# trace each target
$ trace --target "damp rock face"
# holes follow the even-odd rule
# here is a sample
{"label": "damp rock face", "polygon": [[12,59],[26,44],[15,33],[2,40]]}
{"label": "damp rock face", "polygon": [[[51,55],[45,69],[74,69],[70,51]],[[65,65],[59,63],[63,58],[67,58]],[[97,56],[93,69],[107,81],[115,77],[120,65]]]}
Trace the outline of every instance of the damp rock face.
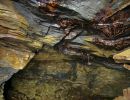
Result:
{"label": "damp rock face", "polygon": [[39,3],[35,0],[19,0],[19,2],[15,2],[15,7],[28,21],[31,27],[30,28],[32,32],[41,35],[45,36],[39,40],[43,42],[43,43],[57,48],[64,52],[62,53],[75,55],[79,54],[81,56],[82,52],[89,53],[98,57],[111,58],[116,54],[124,50],[124,49],[129,47],[130,40],[129,33],[129,25],[130,23],[129,18],[130,6],[129,8],[130,3],[129,0],[123,0],[125,1],[119,0],[110,1],[108,0],[92,0],[94,1],[86,0],[77,0],[73,1],[69,0],[63,1],[65,0],[59,0],[51,1],[53,0],[45,1],[47,0],[39,1]]}
{"label": "damp rock face", "polygon": [[42,45],[40,42],[36,42],[38,41],[31,38],[27,37],[27,32],[29,25],[25,18],[19,13],[17,11],[14,7],[14,6],[11,0],[6,0],[4,1],[0,1],[0,85],[4,83],[6,81],[15,73],[19,70],[23,69],[33,57],[34,55],[34,51],[41,47]]}
{"label": "damp rock face", "polygon": [[[26,64],[27,63],[26,61],[24,65],[22,65],[23,63],[22,64],[23,59],[22,61],[23,57],[22,59],[17,56],[20,54],[17,54],[21,52],[17,51],[13,50],[15,49],[9,48],[8,49],[9,44],[6,44],[4,41],[5,38],[5,42],[6,41],[12,37],[13,38],[18,37],[16,36],[19,36],[14,34],[20,33],[19,28],[20,27],[22,27],[22,24],[24,28],[24,26],[27,26],[23,24],[21,23],[24,23],[25,22],[20,22],[20,19],[18,22],[18,17],[22,20],[19,15],[17,15],[14,11],[10,2],[11,1],[6,2],[4,1],[0,1],[0,19],[1,17],[0,24],[0,45],[1,43],[0,48],[0,67],[1,71],[0,76],[1,74],[0,83],[1,84],[5,81],[15,72],[17,72],[17,69],[19,69],[23,68]],[[21,24],[21,26],[19,25]],[[28,55],[30,55],[29,53]]]}
{"label": "damp rock face", "polygon": [[7,98],[10,100],[62,100],[85,100],[87,99],[94,100],[95,97],[98,100],[112,100],[112,98],[117,97],[117,96],[122,94],[122,89],[129,86],[129,79],[128,77],[130,74],[128,71],[121,71],[113,69],[109,69],[104,66],[101,64],[94,64],[94,63],[90,66],[84,65],[82,60],[77,61],[76,59],[71,59],[74,57],[70,56],[66,56],[60,53],[59,53],[52,49],[47,47],[44,47],[44,48],[38,55],[34,57],[33,61],[29,63],[29,65],[23,70],[19,72],[11,79],[9,84],[10,88],[7,92]]}
{"label": "damp rock face", "polygon": [[[24,70],[17,73],[9,82],[9,88],[6,92],[6,96],[7,100],[63,100],[76,100],[97,99],[101,100],[107,99],[111,99],[120,95],[121,95],[123,89],[128,87],[129,81],[129,60],[130,52],[129,54],[130,38],[129,32],[130,26],[130,0],[62,0],[40,0],[37,2],[39,0],[1,0],[0,3],[0,76],[0,84],[2,84],[6,81],[15,73],[19,70],[25,68]],[[128,70],[123,69],[124,66]]]}
{"label": "damp rock face", "polygon": [[113,56],[114,59],[119,63],[124,63],[122,62],[126,63],[129,63],[130,59],[130,49],[126,49],[128,50],[125,50]]}
{"label": "damp rock face", "polygon": [[130,98],[130,88],[126,88],[128,89],[123,89],[123,96],[116,97],[114,100],[129,100]]}

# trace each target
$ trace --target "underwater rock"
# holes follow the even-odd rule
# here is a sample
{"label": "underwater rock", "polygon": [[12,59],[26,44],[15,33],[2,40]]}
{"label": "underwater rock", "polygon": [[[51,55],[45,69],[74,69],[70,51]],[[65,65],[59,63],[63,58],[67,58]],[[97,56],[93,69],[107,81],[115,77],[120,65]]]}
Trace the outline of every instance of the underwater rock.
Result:
{"label": "underwater rock", "polygon": [[33,57],[35,54],[34,52],[41,48],[43,44],[38,40],[37,41],[36,36],[28,36],[29,30],[29,25],[27,21],[15,8],[12,1],[10,0],[4,0],[0,1],[0,89],[0,100],[3,100],[3,92],[2,92],[4,88],[4,83],[9,80],[12,76],[13,74],[26,67],[26,66]]}
{"label": "underwater rock", "polygon": [[25,18],[21,15],[17,11],[14,6],[12,1],[10,0],[3,0],[5,1],[0,1],[0,77],[0,84],[2,84],[9,79],[10,79],[11,76],[19,70],[23,69],[29,62],[33,57],[35,53],[33,52],[40,48],[42,47],[42,43],[35,39],[31,37],[28,37],[27,32],[29,25]]}
{"label": "underwater rock", "polygon": [[119,11],[129,6],[130,5],[130,1],[128,0],[112,0],[110,5],[109,6],[110,8],[108,12],[106,12],[107,14],[106,13],[107,16],[105,17],[110,17]]}
{"label": "underwater rock", "polygon": [[[129,6],[129,0],[71,0],[44,0],[48,2],[40,2],[40,4],[34,0],[5,0],[0,2],[0,76],[1,74],[0,85],[7,80],[16,72],[21,69],[25,68],[25,70],[18,72],[10,81],[10,88],[7,92],[8,96],[7,95],[8,100],[20,99],[25,100],[29,99],[44,100],[62,100],[60,99],[67,100],[83,100],[87,98],[92,99],[99,98],[99,100],[106,99],[111,99],[116,97],[121,94],[122,89],[129,87],[129,77],[130,73],[125,70],[115,70],[122,68],[122,64],[118,64],[114,63],[113,59],[119,63],[129,63],[129,49],[124,51],[125,48],[129,47],[130,43],[129,32],[129,25],[130,27],[129,19],[130,17],[128,12],[130,11]],[[46,47],[48,45],[53,48],[57,49],[57,51]],[[128,68],[127,64],[123,66]],[[89,60],[93,60],[94,58],[95,62]],[[38,51],[43,48],[40,52]],[[32,60],[33,56],[35,58]],[[119,68],[116,67],[119,65]],[[67,55],[63,55],[63,53]]]}
{"label": "underwater rock", "polygon": [[100,11],[108,2],[109,0],[108,1],[104,0],[92,0],[94,1],[88,0],[74,0],[76,1],[70,0],[68,0],[64,1],[66,0],[61,0],[60,5],[66,8],[68,8],[75,11],[81,15],[79,16],[81,16],[85,19],[89,19],[89,20],[94,18],[96,13]]}
{"label": "underwater rock", "polygon": [[[16,49],[13,49],[13,46],[15,47],[15,45],[10,45],[8,45],[12,43],[6,43],[8,39],[9,40],[11,39],[9,38],[21,39],[21,37],[19,37],[23,35],[23,32],[19,30],[21,29],[25,29],[26,31],[27,25],[27,24],[23,17],[18,14],[17,13],[13,8],[12,2],[7,0],[3,1],[0,1],[0,76],[1,76],[0,80],[0,84],[1,84],[6,81],[16,72],[20,69],[24,68],[25,66],[32,57],[34,55],[31,52],[25,53],[21,51],[21,52],[16,50]],[[11,46],[12,46],[12,48],[8,48]]]}
{"label": "underwater rock", "polygon": [[117,63],[130,63],[130,49],[128,49],[130,48],[126,49],[122,51],[121,52],[114,55],[113,58]]}
{"label": "underwater rock", "polygon": [[34,54],[30,52],[20,51],[14,49],[7,47],[9,48],[5,47],[0,47],[0,67],[10,67],[18,70],[19,69],[23,69],[32,58],[34,55]]}
{"label": "underwater rock", "polygon": [[[74,1],[69,0],[65,1],[63,0],[57,1],[59,0],[53,1],[50,0],[46,1],[39,1],[40,5],[38,5],[38,2],[34,0],[28,0],[30,1],[24,0],[25,1],[19,0],[21,2],[17,2],[16,1],[15,6],[20,13],[27,19],[31,27],[31,31],[37,33],[42,36],[43,35],[44,37],[40,39],[43,43],[51,46],[56,47],[64,52],[65,51],[66,51],[70,53],[67,53],[73,55],[73,50],[78,51],[82,50],[82,49],[86,52],[93,54],[100,57],[111,57],[118,52],[124,48],[128,47],[130,45],[129,30],[129,15],[128,13],[130,9],[129,8],[129,1],[126,0],[124,1],[119,0],[115,1],[97,0],[99,1],[79,0]],[[77,40],[80,38],[84,39],[86,38],[85,42],[80,44]],[[98,17],[99,19],[102,15],[101,20],[97,19]],[[106,13],[109,9],[110,13]],[[53,2],[55,6],[56,5],[57,6],[53,7]],[[53,8],[53,12],[52,10],[51,6],[51,4]],[[120,15],[123,13],[122,17]],[[78,53],[77,51],[75,54]],[[95,6],[90,6],[93,5]],[[85,11],[86,13],[83,12]],[[116,17],[119,16],[121,17]],[[104,19],[105,21],[102,20]]]}
{"label": "underwater rock", "polygon": [[130,100],[130,88],[126,88],[128,89],[123,89],[123,96],[116,97],[114,100]]}
{"label": "underwater rock", "polygon": [[113,58],[114,59],[116,63],[123,63],[124,64],[123,67],[129,70],[130,70],[130,64],[129,66],[130,60],[130,49],[128,48],[114,55]]}
{"label": "underwater rock", "polygon": [[4,100],[3,93],[3,89],[1,87],[0,89],[0,100]]}
{"label": "underwater rock", "polygon": [[79,49],[83,49],[89,52],[89,53],[97,56],[100,57],[108,58],[113,56],[117,51],[118,50],[112,49],[111,50],[100,47],[99,47],[93,43],[93,38],[96,36],[80,36],[78,37],[74,40],[72,42],[73,44],[72,46],[70,42],[70,47],[71,45],[73,49],[75,47],[73,45],[78,45],[78,44],[75,43],[79,43],[79,44],[78,49],[81,48]]}
{"label": "underwater rock", "polygon": [[42,51],[37,55],[34,58],[28,65],[24,70],[20,71],[10,80],[9,87],[7,91],[7,98],[10,100],[18,99],[19,98],[23,100],[29,99],[44,100],[67,100],[87,100],[85,99],[96,100],[93,98],[97,98],[97,100],[109,100],[121,94],[122,89],[123,89],[129,86],[129,73],[124,71],[117,71],[119,70],[105,68],[104,65],[96,63],[92,63],[92,65],[84,65],[82,60],[74,59],[73,57],[64,55],[48,47],[44,47]]}
{"label": "underwater rock", "polygon": [[128,69],[129,71],[130,69],[130,65],[128,64],[124,64],[124,68]]}
{"label": "underwater rock", "polygon": [[[10,0],[6,0],[4,1],[0,1],[0,9],[1,7],[0,12],[0,19],[1,17],[0,23],[1,27],[7,28],[9,31],[9,29],[13,31],[14,30],[16,30],[16,32],[20,30],[20,29],[23,30],[21,29],[26,30],[27,30],[28,24],[24,17],[21,16],[15,9],[11,1]],[[22,36],[22,31],[21,34]]]}

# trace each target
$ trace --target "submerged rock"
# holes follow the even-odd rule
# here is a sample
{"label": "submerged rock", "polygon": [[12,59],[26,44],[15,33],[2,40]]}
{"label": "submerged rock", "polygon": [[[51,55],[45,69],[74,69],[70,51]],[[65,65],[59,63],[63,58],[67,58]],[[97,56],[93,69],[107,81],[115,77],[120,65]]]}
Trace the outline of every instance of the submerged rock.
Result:
{"label": "submerged rock", "polygon": [[88,99],[95,100],[94,98],[96,98],[96,100],[108,100],[113,98],[116,97],[121,94],[122,89],[123,89],[129,86],[129,73],[112,69],[105,68],[102,64],[94,64],[94,63],[90,66],[84,65],[82,64],[82,60],[74,60],[71,56],[69,57],[57,52],[50,48],[46,47],[44,47],[44,48],[38,55],[34,57],[33,61],[29,63],[29,64],[24,70],[17,73],[11,80],[9,84],[9,90],[7,90],[7,98],[10,100],[18,99],[19,98],[23,100],[29,99],[44,100],[67,100],[84,100]]}
{"label": "submerged rock", "polygon": [[130,98],[130,88],[126,88],[128,89],[123,89],[123,96],[116,97],[114,100],[129,100]]}
{"label": "submerged rock", "polygon": [[29,25],[25,18],[21,15],[18,13],[13,4],[11,0],[3,0],[5,1],[0,1],[0,77],[0,85],[2,84],[9,79],[13,74],[22,69],[26,66],[33,57],[34,55],[34,51],[42,47],[42,44],[38,41],[31,38],[27,36],[27,32]]}
{"label": "submerged rock", "polygon": [[[73,53],[78,54],[79,52],[76,51],[84,51],[93,55],[99,56],[100,57],[109,58],[116,54],[118,52],[123,48],[130,46],[129,41],[130,41],[129,34],[129,30],[127,30],[127,28],[129,29],[129,15],[128,13],[130,9],[129,8],[129,1],[125,0],[126,1],[119,0],[115,1],[97,0],[99,1],[93,0],[95,1],[85,0],[78,0],[74,1],[69,0],[65,1],[63,0],[57,1],[59,0],[53,1],[50,0],[46,1],[39,1],[39,4],[37,1],[33,0],[28,0],[30,1],[24,0],[19,0],[20,2],[15,3],[15,6],[20,13],[27,19],[29,24],[30,24],[31,31],[36,33],[42,36],[45,36],[39,40],[45,44],[50,45],[54,47],[56,47],[61,50],[65,53],[70,52],[67,54],[73,55]],[[82,43],[79,43],[78,39],[82,40]],[[119,16],[123,13],[124,14],[120,17],[116,17]],[[53,4],[53,3],[57,6],[53,7]],[[100,14],[102,19],[97,19],[101,17],[100,16]],[[81,52],[80,52],[81,55],[83,53]]]}
{"label": "submerged rock", "polygon": [[130,60],[130,49],[128,48],[114,55],[113,58],[116,62],[117,63],[123,63],[124,65],[123,64],[124,68],[125,68],[129,70],[130,70],[130,64],[129,66]]}
{"label": "submerged rock", "polygon": [[113,58],[117,63],[130,63],[130,49],[129,48],[125,50],[124,50],[121,52],[114,55]]}
{"label": "submerged rock", "polygon": [[1,87],[0,89],[0,100],[4,100],[3,93],[3,89]]}
{"label": "submerged rock", "polygon": [[[16,72],[21,69],[25,68],[25,70],[19,72],[10,80],[9,89],[6,93],[7,93],[7,100],[20,100],[62,100],[85,100],[86,98],[90,99],[98,100],[111,99],[121,94],[122,89],[129,87],[129,77],[130,73],[127,71],[122,69],[122,64],[118,64],[114,63],[113,59],[121,63],[130,63],[129,62],[129,49],[122,51],[125,48],[130,46],[129,27],[129,10],[130,12],[129,4],[130,6],[129,0],[85,0],[61,0],[57,1],[46,0],[39,3],[34,0],[5,0],[0,2],[0,77],[0,84],[4,83],[7,80]],[[45,47],[48,45],[52,47],[52,48]],[[53,48],[57,49],[59,52],[52,49]],[[129,66],[125,64],[125,68]],[[122,13],[124,15],[119,17]],[[42,47],[42,49],[39,53],[39,51]],[[35,58],[32,60],[33,56]],[[62,53],[67,55],[60,54]],[[123,51],[120,53],[118,52]]]}
{"label": "submerged rock", "polygon": [[130,65],[128,64],[124,64],[124,68],[128,69],[129,71],[130,69]]}
{"label": "submerged rock", "polygon": [[4,47],[0,47],[0,66],[3,67],[10,67],[18,70],[19,69],[23,69],[32,58],[34,55],[34,54],[30,52],[20,51],[13,49],[12,49],[8,47],[9,48]]}

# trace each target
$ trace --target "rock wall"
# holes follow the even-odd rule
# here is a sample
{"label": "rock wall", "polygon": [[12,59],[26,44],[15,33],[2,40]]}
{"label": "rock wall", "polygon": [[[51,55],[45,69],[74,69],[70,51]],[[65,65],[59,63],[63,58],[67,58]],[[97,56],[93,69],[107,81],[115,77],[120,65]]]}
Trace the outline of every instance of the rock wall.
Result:
{"label": "rock wall", "polygon": [[7,92],[7,100],[37,100],[86,100],[90,99],[91,100],[111,100],[115,97],[122,94],[122,90],[127,87],[129,86],[129,77],[130,73],[127,71],[121,71],[114,69],[109,69],[105,66],[101,64],[96,63],[91,65],[91,66],[82,64],[85,61],[73,59],[73,57],[69,57],[58,52],[50,48],[46,47],[44,47],[44,49],[40,51],[28,65],[25,69],[17,73],[11,80],[10,84],[10,88]]}
{"label": "rock wall", "polygon": [[[7,91],[5,91],[5,99],[10,100],[69,100],[84,100],[88,99],[93,100],[111,100],[121,94],[123,89],[129,87],[129,78],[130,72],[128,71],[130,68],[129,61],[130,63],[130,52],[129,48],[130,44],[129,30],[130,22],[129,17],[130,19],[130,4],[129,0],[84,0],[65,0],[57,0],[39,1],[39,3],[35,0],[1,0],[0,3],[0,73],[1,77],[0,78],[1,89],[3,92],[2,84],[4,84],[13,74],[17,72],[5,86],[8,86]],[[1,99],[4,97],[0,95]],[[24,69],[24,70],[20,71],[18,70]]]}
{"label": "rock wall", "polygon": [[42,47],[42,44],[41,44],[35,40],[31,38],[27,37],[28,29],[29,25],[25,18],[18,12],[17,11],[14,6],[11,0],[1,0],[0,3],[0,77],[0,84],[4,84],[4,82],[8,80],[11,76],[19,70],[23,69],[33,57],[35,53],[33,52],[38,49]]}

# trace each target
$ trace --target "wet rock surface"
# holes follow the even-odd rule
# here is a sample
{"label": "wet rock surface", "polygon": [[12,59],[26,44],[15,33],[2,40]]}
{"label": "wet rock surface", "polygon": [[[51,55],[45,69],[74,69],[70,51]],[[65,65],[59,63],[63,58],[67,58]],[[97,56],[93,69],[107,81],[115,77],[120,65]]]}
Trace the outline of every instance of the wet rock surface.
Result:
{"label": "wet rock surface", "polygon": [[130,88],[126,88],[128,89],[123,89],[123,96],[116,97],[114,100],[129,100],[130,98]]}
{"label": "wet rock surface", "polygon": [[[3,38],[7,38],[7,34],[10,33],[14,33],[16,29],[16,32],[18,32],[17,28],[18,30],[19,28],[20,20],[16,22],[17,17],[15,12],[10,4],[11,4],[10,2],[6,2],[0,1],[0,20],[1,18],[0,22],[0,44],[1,42],[0,48],[0,67],[1,71],[0,73],[1,77],[0,80],[0,84],[1,84],[5,81],[6,81],[11,77],[13,73],[17,72],[18,70],[15,69],[21,69],[17,67],[24,67],[23,63],[22,62],[21,63],[22,59],[19,59],[18,55],[18,51],[16,51],[12,49],[7,47],[9,45],[7,44],[3,42],[2,43],[1,41]],[[8,36],[13,38],[13,35],[9,34]],[[10,9],[7,8],[7,5],[10,5],[8,6]],[[12,23],[7,23],[10,21]],[[5,47],[1,45],[6,45]],[[17,60],[17,62],[14,61]],[[10,16],[11,15],[13,16]]]}
{"label": "wet rock surface", "polygon": [[[1,90],[3,92],[2,84],[4,84],[7,80],[11,78],[13,74],[24,68],[33,57],[34,55],[34,51],[38,49],[40,47],[42,47],[42,45],[39,46],[39,43],[31,38],[27,37],[27,31],[29,26],[27,21],[26,20],[22,15],[17,12],[13,5],[12,1],[8,0],[3,0],[5,1],[0,1],[0,80]],[[2,100],[2,96],[0,96],[1,100]],[[1,92],[1,93],[1,95],[2,95],[4,94]]]}
{"label": "wet rock surface", "polygon": [[[129,87],[129,76],[130,74],[128,70],[130,69],[129,61],[130,51],[129,52],[130,40],[129,32],[130,20],[130,4],[129,0],[70,0],[45,0],[37,2],[36,0],[5,0],[0,2],[0,73],[1,77],[0,80],[0,84],[2,84],[6,81],[15,73],[19,70],[25,68],[24,70],[17,73],[7,84],[6,99],[9,100],[66,100],[84,100],[89,99],[95,100],[95,98],[101,100],[111,100],[119,95],[121,95],[121,91],[125,88]],[[123,69],[126,68],[127,70]]]}
{"label": "wet rock surface", "polygon": [[114,69],[109,69],[105,67],[101,64],[93,64],[89,66],[90,65],[84,65],[82,60],[74,60],[72,56],[67,56],[57,52],[54,50],[50,48],[46,47],[44,47],[44,49],[38,53],[25,69],[17,73],[10,81],[9,86],[9,90],[5,91],[7,92],[7,100],[59,100],[88,100],[86,99],[95,100],[111,100],[115,97],[122,94],[122,90],[130,85],[130,81],[129,77],[130,73],[127,71],[121,71]]}
{"label": "wet rock surface", "polygon": [[[35,0],[23,1],[20,0],[20,2],[16,2],[15,5],[16,9],[27,19],[31,27],[30,26],[32,32],[41,35],[43,35],[43,38],[40,38],[40,42],[41,41],[45,44],[50,45],[59,49],[63,51],[63,53],[67,53],[70,54],[75,52],[74,56],[78,53],[86,52],[97,56],[106,58],[111,57],[122,50],[127,47],[129,47],[129,16],[128,14],[130,9],[129,8],[129,1],[126,0],[124,1],[117,0],[113,1],[100,0],[95,5],[96,0],[91,2],[92,1],[87,0],[79,1],[80,0],[70,1],[63,1],[65,0],[58,1],[56,0],[54,3],[55,6],[52,11],[51,5],[51,3],[53,7],[53,3],[50,2],[52,1],[41,1],[40,0],[41,6],[39,6]],[[103,19],[95,19],[101,17]],[[46,7],[45,7],[41,5],[47,5]],[[121,16],[122,17],[117,17],[117,16]],[[124,24],[119,24],[119,23],[123,23]],[[83,14],[85,14],[86,18]],[[97,22],[93,22],[93,20],[95,21]],[[110,9],[106,8],[109,7]],[[91,6],[94,5],[96,6]],[[78,8],[79,10],[76,9]],[[89,8],[91,9],[86,9]],[[101,21],[104,20],[106,21]],[[123,30],[126,29],[125,31]]]}
{"label": "wet rock surface", "polygon": [[4,89],[0,88],[0,100],[4,100],[3,91],[3,90]]}

